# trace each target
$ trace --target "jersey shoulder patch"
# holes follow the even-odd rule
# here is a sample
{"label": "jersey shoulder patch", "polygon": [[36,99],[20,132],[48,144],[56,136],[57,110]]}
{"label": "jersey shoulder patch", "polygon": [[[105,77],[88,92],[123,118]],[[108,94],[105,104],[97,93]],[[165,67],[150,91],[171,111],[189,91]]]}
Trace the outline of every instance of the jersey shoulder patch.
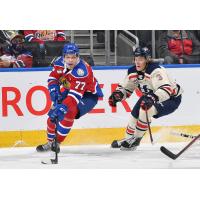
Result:
{"label": "jersey shoulder patch", "polygon": [[135,65],[131,66],[128,70],[128,75],[133,73],[137,73],[136,66]]}
{"label": "jersey shoulder patch", "polygon": [[63,66],[64,68],[64,61],[62,56],[59,57],[54,61],[53,65],[56,66]]}
{"label": "jersey shoulder patch", "polygon": [[71,73],[73,76],[80,78],[84,78],[89,75],[87,74],[89,73],[86,65],[81,59],[80,61],[74,68]]}
{"label": "jersey shoulder patch", "polygon": [[146,73],[150,75],[155,69],[158,69],[162,67],[158,64],[160,63],[149,63],[147,68],[145,72]]}

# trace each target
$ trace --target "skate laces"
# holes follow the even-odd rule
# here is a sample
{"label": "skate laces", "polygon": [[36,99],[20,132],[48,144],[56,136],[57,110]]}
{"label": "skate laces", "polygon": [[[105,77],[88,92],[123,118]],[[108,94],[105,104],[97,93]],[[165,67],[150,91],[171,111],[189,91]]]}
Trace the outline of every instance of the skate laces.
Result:
{"label": "skate laces", "polygon": [[127,142],[131,145],[136,141],[136,137],[132,137],[128,139]]}
{"label": "skate laces", "polygon": [[142,138],[137,137],[133,137],[131,138],[127,141],[131,147],[133,144],[134,146],[138,146],[140,142],[140,141]]}

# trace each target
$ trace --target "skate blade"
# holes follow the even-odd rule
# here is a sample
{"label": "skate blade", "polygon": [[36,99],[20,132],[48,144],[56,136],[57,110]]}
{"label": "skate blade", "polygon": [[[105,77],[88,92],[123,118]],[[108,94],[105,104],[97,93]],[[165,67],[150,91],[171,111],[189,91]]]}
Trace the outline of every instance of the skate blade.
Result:
{"label": "skate blade", "polygon": [[50,165],[53,164],[59,164],[57,163],[59,162],[54,159],[45,159],[47,160],[42,160],[41,163],[44,164]]}
{"label": "skate blade", "polygon": [[126,148],[122,146],[120,148],[121,151],[132,151],[136,150],[137,147],[134,147]]}

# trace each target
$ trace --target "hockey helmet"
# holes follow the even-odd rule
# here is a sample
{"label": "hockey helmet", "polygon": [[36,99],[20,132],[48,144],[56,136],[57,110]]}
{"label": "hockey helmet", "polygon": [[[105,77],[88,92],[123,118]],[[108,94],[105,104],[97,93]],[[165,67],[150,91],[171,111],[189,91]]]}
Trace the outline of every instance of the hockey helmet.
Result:
{"label": "hockey helmet", "polygon": [[134,57],[136,57],[141,56],[146,58],[146,59],[151,57],[151,55],[150,50],[146,47],[137,47],[134,52]]}
{"label": "hockey helmet", "polygon": [[63,52],[63,56],[65,56],[67,54],[75,54],[77,57],[79,54],[79,50],[78,46],[74,43],[68,43],[64,45]]}

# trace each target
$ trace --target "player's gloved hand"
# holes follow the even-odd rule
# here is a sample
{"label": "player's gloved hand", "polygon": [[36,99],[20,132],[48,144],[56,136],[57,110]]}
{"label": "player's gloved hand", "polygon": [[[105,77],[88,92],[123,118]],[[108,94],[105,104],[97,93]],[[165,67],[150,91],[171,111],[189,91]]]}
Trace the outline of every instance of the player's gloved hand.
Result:
{"label": "player's gloved hand", "polygon": [[148,94],[144,96],[143,95],[143,99],[140,105],[141,105],[141,108],[145,110],[147,109],[147,110],[151,108],[158,100],[158,96],[157,96],[153,93],[149,93],[151,94]]}
{"label": "player's gloved hand", "polygon": [[55,84],[51,85],[50,85],[48,89],[49,89],[51,101],[55,103],[55,102],[59,102],[58,103],[62,102],[62,95],[61,95],[59,86]]}
{"label": "player's gloved hand", "polygon": [[120,90],[117,90],[113,92],[109,98],[108,102],[110,106],[115,107],[116,107],[116,103],[121,101],[122,100],[124,95]]}
{"label": "player's gloved hand", "polygon": [[58,119],[58,121],[62,121],[64,118],[64,117],[68,110],[67,106],[66,106],[63,104],[59,104],[55,105],[53,108],[52,107],[48,113],[49,118],[50,117],[52,121],[56,121],[54,120]]}

